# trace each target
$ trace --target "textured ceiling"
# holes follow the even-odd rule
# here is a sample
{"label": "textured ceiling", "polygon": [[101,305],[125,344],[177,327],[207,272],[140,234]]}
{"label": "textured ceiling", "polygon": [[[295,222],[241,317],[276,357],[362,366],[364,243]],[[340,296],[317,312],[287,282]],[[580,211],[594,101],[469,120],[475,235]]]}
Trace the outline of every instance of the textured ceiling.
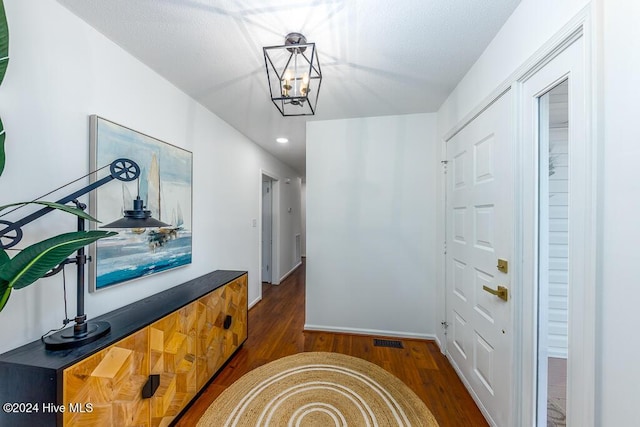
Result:
{"label": "textured ceiling", "polygon": [[[57,0],[63,5],[251,139],[304,175],[305,171],[305,121],[317,120],[429,112],[435,112],[489,43],[521,0],[190,0]],[[283,117],[270,101],[262,47],[282,44],[288,32],[300,32],[316,44],[323,76],[316,115],[309,117]],[[279,136],[289,137],[289,144],[278,144],[274,139]]]}

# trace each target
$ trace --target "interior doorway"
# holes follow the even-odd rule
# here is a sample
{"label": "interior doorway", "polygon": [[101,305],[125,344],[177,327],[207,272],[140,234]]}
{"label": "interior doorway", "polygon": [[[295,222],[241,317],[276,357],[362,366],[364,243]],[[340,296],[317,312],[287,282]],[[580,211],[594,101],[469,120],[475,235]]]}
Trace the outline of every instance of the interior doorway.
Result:
{"label": "interior doorway", "polygon": [[262,183],[261,224],[261,281],[264,283],[273,283],[273,217],[273,195],[274,179],[262,173]]}

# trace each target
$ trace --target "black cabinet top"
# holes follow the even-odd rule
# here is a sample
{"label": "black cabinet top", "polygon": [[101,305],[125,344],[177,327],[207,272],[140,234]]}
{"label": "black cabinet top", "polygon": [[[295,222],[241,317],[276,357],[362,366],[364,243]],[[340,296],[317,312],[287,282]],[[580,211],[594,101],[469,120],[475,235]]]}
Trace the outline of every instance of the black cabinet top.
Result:
{"label": "black cabinet top", "polygon": [[88,321],[108,321],[111,326],[111,331],[105,336],[93,342],[77,348],[56,351],[46,350],[44,344],[38,340],[0,355],[0,364],[6,363],[57,370],[65,368],[99,351],[183,307],[218,288],[244,275],[246,271],[217,270],[174,287],[95,318]]}

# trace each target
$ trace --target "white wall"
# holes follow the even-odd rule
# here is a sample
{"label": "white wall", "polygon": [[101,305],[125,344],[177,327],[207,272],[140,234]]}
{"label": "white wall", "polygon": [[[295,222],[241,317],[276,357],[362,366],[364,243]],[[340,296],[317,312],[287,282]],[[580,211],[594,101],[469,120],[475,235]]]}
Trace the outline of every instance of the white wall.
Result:
{"label": "white wall", "polygon": [[480,57],[438,110],[438,125],[439,135],[443,135],[475,108],[542,46],[548,40],[582,9],[589,4],[589,0],[523,0]]}
{"label": "white wall", "polygon": [[302,203],[301,196],[301,180],[293,175],[288,175],[279,181],[280,189],[280,197],[279,240],[278,247],[279,257],[278,261],[279,267],[279,278],[278,283],[291,273],[293,269],[300,263],[295,254],[295,235],[302,233],[301,223],[302,219],[301,212]]}
{"label": "white wall", "polygon": [[640,169],[637,164],[640,157],[640,131],[637,124],[639,111],[640,85],[640,2],[619,0],[602,0],[603,14],[603,59],[602,65],[603,113],[603,156],[604,176],[602,205],[602,271],[598,298],[600,302],[598,341],[597,346],[600,351],[597,391],[598,425],[609,426],[636,425],[640,378],[640,366],[637,361],[640,350],[640,341],[637,336],[640,323],[640,286],[639,273],[640,257],[638,247],[640,240],[640,228],[638,220],[640,209]]}
{"label": "white wall", "polygon": [[306,329],[312,329],[396,336],[433,337],[435,330],[435,269],[434,258],[436,171],[434,164],[436,133],[436,114],[411,115],[311,122],[307,123],[307,228]]}
{"label": "white wall", "polygon": [[[213,114],[52,0],[4,0],[10,31],[10,62],[6,77],[0,89],[0,112],[7,134],[7,166],[0,180],[0,204],[31,199],[89,172],[89,115],[95,114],[192,151],[194,156],[193,187],[193,262],[190,266],[152,276],[86,296],[86,313],[91,318],[217,269],[249,270],[249,301],[254,303],[260,297],[258,228],[252,228],[252,219],[259,219],[260,169],[269,170],[279,178],[291,177],[292,185],[282,185],[281,212],[290,207],[299,212],[300,188],[295,172],[268,154]],[[45,332],[60,325],[63,316],[62,277],[58,275],[12,293],[10,300],[0,315],[0,353],[38,338]],[[23,228],[26,235],[21,247],[51,235],[74,230],[75,220],[55,212]],[[286,272],[292,268],[293,235],[300,232],[300,216],[293,214],[280,217],[280,270]],[[69,316],[75,316],[75,271],[68,270]],[[18,219],[13,216],[2,219]]]}

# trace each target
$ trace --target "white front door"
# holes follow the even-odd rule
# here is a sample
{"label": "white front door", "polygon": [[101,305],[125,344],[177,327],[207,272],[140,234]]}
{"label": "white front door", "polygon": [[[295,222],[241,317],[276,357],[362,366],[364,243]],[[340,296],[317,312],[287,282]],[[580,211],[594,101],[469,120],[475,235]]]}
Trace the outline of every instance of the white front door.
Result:
{"label": "white front door", "polygon": [[[512,352],[514,334],[512,318],[511,281],[510,264],[506,273],[498,270],[498,258],[510,262],[513,258],[514,230],[513,179],[513,140],[511,132],[511,92],[507,91],[475,119],[447,142],[447,243],[446,266],[447,355],[491,425],[508,427],[512,425]],[[508,293],[506,301],[487,290],[497,291],[499,286],[506,288]]]}

